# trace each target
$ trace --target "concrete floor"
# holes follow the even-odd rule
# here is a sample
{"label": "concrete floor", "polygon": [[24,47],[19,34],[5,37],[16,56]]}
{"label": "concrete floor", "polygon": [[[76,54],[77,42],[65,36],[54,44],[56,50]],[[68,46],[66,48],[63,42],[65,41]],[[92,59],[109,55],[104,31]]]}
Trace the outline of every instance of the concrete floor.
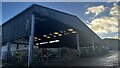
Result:
{"label": "concrete floor", "polygon": [[[120,50],[119,52],[117,51],[113,51],[109,52],[109,54],[102,56],[88,57],[82,58],[78,58],[78,59],[73,61],[65,62],[56,63],[52,64],[52,66],[117,66],[118,64],[118,53],[120,53]],[[118,67],[116,67],[116,68],[117,68]],[[51,65],[50,65],[50,66],[51,66]]]}
{"label": "concrete floor", "polygon": [[[118,51],[113,51],[108,54],[103,56],[91,57],[84,58],[80,58],[77,60],[76,61],[64,62],[60,64],[58,64],[58,66],[114,66],[118,65]],[[57,64],[55,65],[57,66]]]}

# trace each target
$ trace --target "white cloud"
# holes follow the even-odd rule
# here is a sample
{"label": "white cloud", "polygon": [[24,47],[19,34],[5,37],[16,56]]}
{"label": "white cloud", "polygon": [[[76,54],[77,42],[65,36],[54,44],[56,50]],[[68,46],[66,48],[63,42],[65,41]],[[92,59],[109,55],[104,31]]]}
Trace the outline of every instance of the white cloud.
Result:
{"label": "white cloud", "polygon": [[120,0],[106,0],[109,2],[119,2]]}
{"label": "white cloud", "polygon": [[120,41],[120,37],[117,35],[111,38],[115,39],[119,39]]}
{"label": "white cloud", "polygon": [[96,16],[105,10],[105,6],[104,5],[100,5],[98,6],[88,7],[86,12],[84,13],[86,14],[90,14],[91,13],[96,15],[94,16]]}
{"label": "white cloud", "polygon": [[86,24],[89,24],[89,21],[86,21]]}
{"label": "white cloud", "polygon": [[100,18],[95,18],[97,19],[92,20],[90,24],[88,24],[88,28],[89,26],[94,32],[98,34],[98,35],[103,34],[110,33],[108,32],[114,33],[118,32],[118,19],[115,17],[98,17]]}
{"label": "white cloud", "polygon": [[91,12],[88,11],[86,12],[85,13],[85,14],[89,14]]}
{"label": "white cloud", "polygon": [[119,7],[116,3],[112,4],[115,5],[110,9],[110,13],[109,14],[113,16],[119,17],[120,20],[119,12],[120,10],[120,5]]}
{"label": "white cloud", "polygon": [[106,36],[103,38],[108,37],[110,37],[116,39],[120,39],[118,36],[119,35],[113,35],[119,32],[118,31],[118,30],[120,27],[118,27],[118,20],[120,20],[120,14],[119,16],[120,6],[116,5],[118,4],[116,3],[115,2],[111,8],[108,9],[110,9],[110,13],[107,13],[112,16],[106,16],[102,17],[104,16],[98,17],[96,16],[102,12],[104,12],[104,10],[108,7],[104,7],[104,5],[96,6],[87,8],[87,11],[84,13],[89,14],[91,14],[89,13],[95,14],[95,18],[93,19],[92,20],[89,24],[87,24],[89,28],[90,28],[97,34],[101,37]]}

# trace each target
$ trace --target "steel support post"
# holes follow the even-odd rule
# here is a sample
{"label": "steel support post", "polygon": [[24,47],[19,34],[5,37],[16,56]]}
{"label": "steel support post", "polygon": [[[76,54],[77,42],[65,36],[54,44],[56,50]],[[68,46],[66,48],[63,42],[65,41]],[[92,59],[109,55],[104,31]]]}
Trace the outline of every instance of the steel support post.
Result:
{"label": "steel support post", "polygon": [[29,46],[28,59],[28,66],[30,66],[32,64],[33,60],[33,53],[34,41],[34,36],[35,24],[35,18],[33,14],[32,16],[31,29],[31,33],[29,37]]}
{"label": "steel support post", "polygon": [[96,55],[95,51],[95,47],[93,38],[92,37],[92,42],[93,54]]}
{"label": "steel support post", "polygon": [[19,44],[17,44],[16,49],[17,52],[19,48]]}
{"label": "steel support post", "polygon": [[80,46],[79,41],[80,43],[79,38],[79,34],[78,32],[76,38],[77,36],[77,46],[78,54],[80,57]]}
{"label": "steel support post", "polygon": [[6,58],[7,56],[7,61],[9,61],[10,57],[10,56],[11,44],[10,42],[7,42],[7,54]]}

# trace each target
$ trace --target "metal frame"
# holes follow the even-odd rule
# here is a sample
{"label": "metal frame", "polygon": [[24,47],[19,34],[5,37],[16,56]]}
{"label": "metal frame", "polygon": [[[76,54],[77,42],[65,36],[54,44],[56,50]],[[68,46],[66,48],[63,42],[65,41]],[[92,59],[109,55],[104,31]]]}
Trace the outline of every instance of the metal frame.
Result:
{"label": "metal frame", "polygon": [[77,44],[78,56],[80,56],[80,48],[79,37],[79,33],[76,33],[77,43]]}
{"label": "metal frame", "polygon": [[32,14],[32,18],[31,27],[31,33],[29,37],[29,46],[28,59],[28,66],[30,66],[33,61],[33,52],[34,40],[34,35],[35,23],[35,18],[34,14]]}

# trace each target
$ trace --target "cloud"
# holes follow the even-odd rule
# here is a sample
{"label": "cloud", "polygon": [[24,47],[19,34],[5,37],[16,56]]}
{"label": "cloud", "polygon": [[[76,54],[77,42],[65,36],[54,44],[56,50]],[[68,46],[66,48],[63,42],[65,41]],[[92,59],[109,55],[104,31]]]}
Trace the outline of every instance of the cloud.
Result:
{"label": "cloud", "polygon": [[117,35],[116,35],[111,38],[115,39],[119,39],[120,41],[120,37]]}
{"label": "cloud", "polygon": [[96,16],[105,10],[105,6],[104,5],[100,5],[98,6],[88,7],[86,12],[84,13],[86,14],[90,14],[91,13],[96,15],[94,16]]}
{"label": "cloud", "polygon": [[88,27],[92,29],[93,31],[99,35],[104,34],[111,33],[109,32],[114,33],[118,32],[118,19],[115,17],[100,17],[98,18],[97,18],[93,20],[92,20],[90,24],[88,24]]}
{"label": "cloud", "polygon": [[[120,20],[119,10],[120,12],[120,6],[117,5],[117,3],[114,3],[112,7],[109,7],[110,11],[109,9],[110,12],[109,13],[108,12],[109,16],[104,16],[98,17],[97,15],[101,13],[102,11],[103,13],[105,9],[104,5],[96,6],[87,8],[87,11],[84,13],[89,14],[91,14],[89,13],[95,14],[95,18],[93,19],[92,20],[89,24],[86,25],[90,28],[97,34],[101,37],[105,37],[103,38],[108,37],[110,37],[116,39],[120,39],[118,36],[119,35],[113,35],[117,33],[118,33],[118,29],[120,28],[118,25],[118,21]],[[100,7],[101,6],[101,8],[97,8]],[[108,8],[107,6],[106,8]]]}
{"label": "cloud", "polygon": [[119,12],[120,10],[120,5],[119,7],[116,3],[112,4],[115,5],[110,9],[110,13],[109,14],[113,16],[119,17],[120,20]]}
{"label": "cloud", "polygon": [[119,2],[120,0],[106,0],[109,2]]}

